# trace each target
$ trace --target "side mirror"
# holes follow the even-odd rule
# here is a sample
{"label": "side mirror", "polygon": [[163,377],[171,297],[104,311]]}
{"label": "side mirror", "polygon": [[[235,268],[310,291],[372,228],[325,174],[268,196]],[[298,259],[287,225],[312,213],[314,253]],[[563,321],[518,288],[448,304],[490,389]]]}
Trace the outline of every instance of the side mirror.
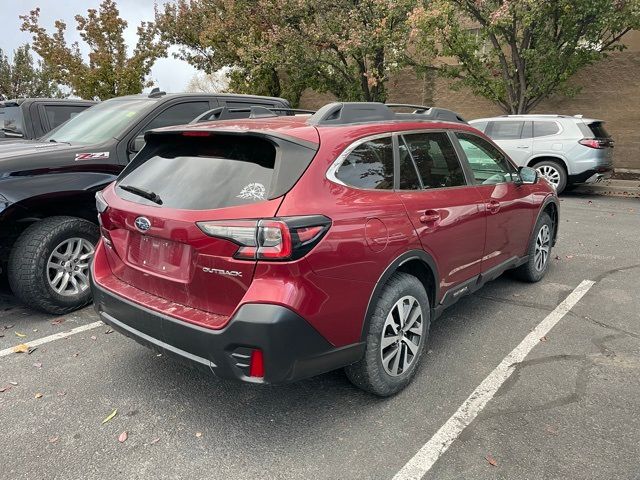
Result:
{"label": "side mirror", "polygon": [[130,152],[132,153],[136,153],[140,151],[144,146],[145,145],[145,141],[144,136],[137,136],[130,144]]}
{"label": "side mirror", "polygon": [[537,183],[539,179],[538,172],[536,169],[529,167],[521,167],[517,170],[519,175],[521,184],[533,184]]}

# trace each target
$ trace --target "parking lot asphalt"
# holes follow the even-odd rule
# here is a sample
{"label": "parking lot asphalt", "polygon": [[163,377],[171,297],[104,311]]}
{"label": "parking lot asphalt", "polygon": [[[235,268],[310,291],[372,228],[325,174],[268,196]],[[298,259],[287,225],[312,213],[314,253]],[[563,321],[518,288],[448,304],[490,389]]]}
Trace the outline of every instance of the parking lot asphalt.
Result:
{"label": "parking lot asphalt", "polygon": [[[504,276],[450,308],[434,325],[423,365],[411,386],[393,398],[379,400],[351,386],[342,372],[335,372],[283,387],[262,387],[219,380],[163,357],[102,326],[40,345],[31,353],[11,353],[0,357],[0,478],[12,479],[136,479],[140,478],[239,479],[391,479],[433,437],[476,388],[517,345],[585,279],[597,282],[515,368],[493,397],[424,475],[428,479],[551,479],[640,478],[640,265],[640,200],[570,195],[562,197],[560,236],[547,277],[538,284],[523,284]],[[63,317],[44,316],[16,303],[4,286],[0,298],[0,350],[93,323],[97,319],[91,307]],[[117,415],[102,425],[103,420],[117,407]],[[127,431],[124,443],[117,438]]]}

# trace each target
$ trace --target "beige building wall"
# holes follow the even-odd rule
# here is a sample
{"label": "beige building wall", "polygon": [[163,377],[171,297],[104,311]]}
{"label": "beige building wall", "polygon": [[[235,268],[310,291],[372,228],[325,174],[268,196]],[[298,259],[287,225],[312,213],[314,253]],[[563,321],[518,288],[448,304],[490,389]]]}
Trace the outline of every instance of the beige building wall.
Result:
{"label": "beige building wall", "polygon": [[[607,58],[584,69],[571,79],[571,83],[581,87],[581,91],[573,98],[555,95],[542,102],[532,113],[578,114],[606,121],[606,127],[616,142],[614,153],[615,165],[617,169],[640,170],[640,32],[634,30],[624,39],[628,48],[622,52],[611,53]],[[427,80],[417,78],[409,68],[394,76],[390,81],[388,103],[428,104],[452,109],[468,119],[499,115],[504,113],[495,105],[489,101],[475,96],[467,90],[451,90],[449,79],[435,78]],[[304,92],[301,101],[301,108],[317,108],[336,99],[330,94],[320,94],[309,90]]]}

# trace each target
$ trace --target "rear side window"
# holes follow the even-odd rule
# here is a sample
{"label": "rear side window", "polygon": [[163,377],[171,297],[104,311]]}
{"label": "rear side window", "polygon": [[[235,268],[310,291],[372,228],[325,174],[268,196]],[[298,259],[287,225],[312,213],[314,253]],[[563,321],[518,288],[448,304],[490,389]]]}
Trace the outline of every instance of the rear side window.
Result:
{"label": "rear side window", "polygon": [[495,140],[499,140],[520,139],[524,125],[524,121],[500,121],[496,122],[490,122],[488,127],[487,134],[490,137]]}
{"label": "rear side window", "polygon": [[533,121],[533,131],[534,137],[540,137],[554,135],[560,132],[560,127],[556,122],[550,121]]}
{"label": "rear side window", "polygon": [[124,172],[118,182],[118,195],[127,200],[148,205],[156,204],[126,190],[120,187],[129,186],[155,193],[162,200],[162,207],[192,210],[214,209],[253,203],[269,199],[273,184],[277,147],[270,141],[259,137],[222,135],[209,137],[184,137],[174,134],[170,140],[164,142],[158,151],[153,153],[152,157],[140,163],[137,159]]}
{"label": "rear side window", "polygon": [[604,122],[593,122],[586,125],[591,134],[592,137],[598,139],[606,139],[611,138],[610,134],[606,130],[604,126]]}
{"label": "rear side window", "polygon": [[394,189],[394,172],[393,151],[392,140],[390,136],[366,142],[360,145],[353,150],[342,163],[335,174],[336,178],[347,185],[363,189]]}
{"label": "rear side window", "polygon": [[24,134],[23,127],[23,117],[21,109],[18,105],[14,107],[5,107],[4,110],[3,120],[0,125],[0,129],[8,136],[20,136]]}
{"label": "rear side window", "polygon": [[57,127],[87,108],[89,107],[84,106],[51,105],[50,105],[46,105],[44,109],[49,123],[49,127],[52,129]]}
{"label": "rear side window", "polygon": [[446,133],[442,132],[436,133],[423,133],[404,135],[403,138],[420,175],[424,188],[439,188],[466,185],[464,173],[453,146]]}

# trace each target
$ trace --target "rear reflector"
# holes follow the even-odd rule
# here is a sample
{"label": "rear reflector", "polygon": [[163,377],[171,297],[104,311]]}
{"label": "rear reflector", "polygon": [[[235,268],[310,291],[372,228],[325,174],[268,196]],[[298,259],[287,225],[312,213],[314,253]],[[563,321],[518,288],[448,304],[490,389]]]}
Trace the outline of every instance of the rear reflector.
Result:
{"label": "rear reflector", "polygon": [[262,350],[258,349],[252,350],[250,361],[250,367],[249,376],[256,378],[264,378],[264,358]]}

